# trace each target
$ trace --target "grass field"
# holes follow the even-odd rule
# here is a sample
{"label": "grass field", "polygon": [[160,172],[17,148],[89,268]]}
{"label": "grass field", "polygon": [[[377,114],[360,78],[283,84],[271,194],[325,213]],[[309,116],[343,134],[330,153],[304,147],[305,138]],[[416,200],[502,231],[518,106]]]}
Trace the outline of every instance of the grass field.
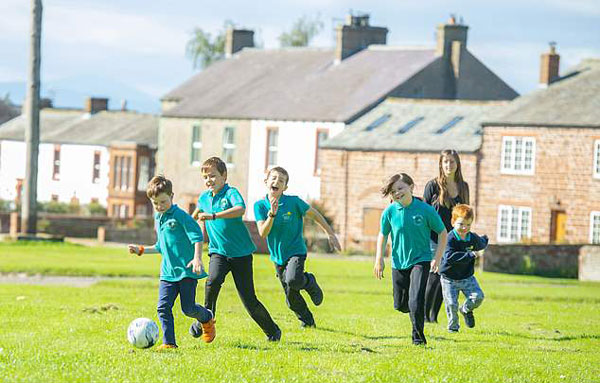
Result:
{"label": "grass field", "polygon": [[[443,311],[440,324],[427,324],[425,330],[429,343],[425,348],[411,345],[409,317],[393,310],[389,266],[382,282],[372,278],[372,262],[350,258],[312,257],[307,263],[308,269],[316,274],[326,294],[323,306],[312,308],[319,328],[303,330],[285,304],[284,297],[267,256],[257,255],[255,259],[255,277],[258,295],[284,332],[279,344],[268,343],[260,330],[245,313],[229,276],[220,295],[216,339],[212,344],[204,344],[186,333],[192,320],[182,314],[177,303],[174,311],[179,349],[159,352],[154,348],[143,350],[133,349],[126,340],[126,329],[130,321],[138,317],[149,317],[156,321],[157,278],[124,279],[112,277],[85,288],[53,285],[0,284],[0,382],[388,382],[600,382],[600,284],[570,280],[483,273],[477,275],[487,297],[483,304],[476,312],[477,327],[452,334],[446,332]],[[0,273],[19,272],[61,275],[157,276],[159,256],[150,255],[139,258],[127,255],[125,249],[83,247],[69,244],[20,244],[0,243]],[[197,295],[204,296],[201,285]]]}

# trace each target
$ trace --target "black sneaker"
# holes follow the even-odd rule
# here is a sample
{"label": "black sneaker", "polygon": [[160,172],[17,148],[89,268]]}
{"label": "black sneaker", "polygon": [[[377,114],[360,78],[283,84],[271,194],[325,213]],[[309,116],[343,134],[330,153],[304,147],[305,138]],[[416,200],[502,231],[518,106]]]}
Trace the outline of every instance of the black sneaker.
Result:
{"label": "black sneaker", "polygon": [[202,328],[202,324],[197,320],[190,326],[189,331],[189,333],[195,338],[200,338],[203,332]]}
{"label": "black sneaker", "polygon": [[447,331],[450,333],[457,333],[460,331],[457,329],[448,329]]}
{"label": "black sneaker", "polygon": [[314,321],[310,322],[305,322],[301,321],[301,325],[300,323],[301,328],[316,328],[316,323]]}
{"label": "black sneaker", "polygon": [[472,311],[467,313],[463,312],[462,308],[460,311],[464,318],[465,325],[470,328],[474,328],[475,326],[475,319]]}
{"label": "black sneaker", "polygon": [[323,299],[323,292],[318,284],[314,275],[310,273],[306,273],[308,281],[307,280],[307,285],[305,289],[309,295],[314,305],[318,306],[322,303]]}
{"label": "black sneaker", "polygon": [[282,334],[281,330],[280,329],[277,325],[276,327],[276,330],[274,334],[267,336],[267,341],[272,342],[279,342],[281,338]]}

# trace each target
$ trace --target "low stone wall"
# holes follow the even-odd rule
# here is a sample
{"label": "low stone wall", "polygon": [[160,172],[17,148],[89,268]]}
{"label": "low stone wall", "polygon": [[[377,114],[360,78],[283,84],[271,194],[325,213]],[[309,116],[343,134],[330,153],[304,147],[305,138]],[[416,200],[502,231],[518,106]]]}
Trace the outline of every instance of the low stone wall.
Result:
{"label": "low stone wall", "polygon": [[10,213],[8,212],[0,212],[0,233],[9,233],[10,227]]}
{"label": "low stone wall", "polygon": [[489,245],[483,257],[483,270],[487,271],[517,274],[529,274],[554,277],[578,278],[579,258],[580,250],[584,245],[527,245],[515,244],[497,245]]}
{"label": "low stone wall", "polygon": [[579,280],[586,281],[600,281],[600,246],[596,245],[588,245],[581,248],[579,256]]}

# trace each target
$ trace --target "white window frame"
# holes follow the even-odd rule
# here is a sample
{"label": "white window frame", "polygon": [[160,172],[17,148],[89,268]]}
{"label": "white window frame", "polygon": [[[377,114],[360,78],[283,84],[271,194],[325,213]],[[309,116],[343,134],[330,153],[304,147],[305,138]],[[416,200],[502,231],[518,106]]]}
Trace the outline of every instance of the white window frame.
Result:
{"label": "white window frame", "polygon": [[[276,127],[267,128],[267,143],[266,164],[265,169],[268,169],[273,166],[277,165],[278,157],[279,129]],[[274,134],[274,139],[272,142],[271,138],[272,138],[271,134]]]}
{"label": "white window frame", "polygon": [[[190,162],[192,166],[197,167],[201,166],[201,160],[202,138],[202,129],[200,124],[193,124],[192,128],[191,149]],[[194,161],[195,153],[198,153],[196,161],[195,159]],[[195,132],[195,131],[199,132],[198,133],[196,138]],[[195,138],[199,141],[194,141]]]}
{"label": "white window frame", "polygon": [[[517,243],[524,239],[531,239],[532,219],[532,209],[529,207],[505,205],[498,205],[497,224],[497,230],[496,237],[498,243]],[[502,235],[503,219],[502,221],[503,212],[506,212],[506,232],[505,236]],[[527,232],[523,233],[523,217],[524,213],[528,215],[528,219],[526,231]],[[516,212],[517,215],[516,220],[516,233],[513,233],[513,216]]]}
{"label": "white window frame", "polygon": [[[502,136],[502,142],[501,159],[500,172],[503,174],[528,175],[535,175],[536,144],[536,141],[534,137],[517,136]],[[531,155],[530,168],[525,170],[525,165],[527,165],[525,157],[525,151],[527,144],[531,144]],[[517,152],[516,147],[519,140],[522,142],[521,147],[521,153],[520,158],[517,158]],[[507,146],[510,142],[510,152],[507,154]],[[507,157],[511,161],[507,163]]]}
{"label": "white window frame", "polygon": [[594,242],[594,221],[596,218],[600,221],[600,211],[592,211],[590,214],[590,220],[589,239],[589,243],[594,244],[600,244],[600,226],[599,228],[598,237],[598,241]]}
{"label": "white window frame", "polygon": [[[223,129],[223,139],[222,158],[228,168],[231,168],[235,166],[233,161],[235,160],[235,151],[236,147],[235,140],[235,135],[236,131],[235,127],[228,126]],[[228,136],[226,133],[229,128],[233,131],[232,138],[233,136],[233,142],[226,142],[225,140]],[[231,151],[231,162],[227,162],[227,154],[226,156],[227,151]]]}
{"label": "white window frame", "polygon": [[600,138],[599,140],[595,140],[594,145],[593,170],[593,177],[597,179],[600,179]]}

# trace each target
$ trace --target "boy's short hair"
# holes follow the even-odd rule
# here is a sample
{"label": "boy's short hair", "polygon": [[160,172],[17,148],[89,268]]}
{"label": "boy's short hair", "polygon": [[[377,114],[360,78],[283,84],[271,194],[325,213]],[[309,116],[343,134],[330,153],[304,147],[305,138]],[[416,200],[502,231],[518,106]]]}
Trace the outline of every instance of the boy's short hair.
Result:
{"label": "boy's short hair", "polygon": [[458,218],[470,219],[472,220],[474,216],[474,212],[472,207],[468,205],[464,204],[458,204],[453,208],[452,213],[452,217],[451,222],[453,225]]}
{"label": "boy's short hair", "polygon": [[384,198],[391,194],[392,190],[392,186],[399,180],[410,186],[414,186],[414,181],[408,174],[404,173],[395,174],[385,181],[384,186],[380,190]]}
{"label": "boy's short hair", "polygon": [[152,178],[149,182],[147,186],[146,194],[148,198],[155,198],[160,194],[164,193],[170,196],[172,195],[172,182],[164,177],[163,175],[157,175]]}
{"label": "boy's short hair", "polygon": [[271,172],[276,172],[286,177],[286,186],[289,182],[289,174],[283,167],[277,166],[272,168],[267,172],[266,178],[268,179],[269,175],[270,177]]}
{"label": "boy's short hair", "polygon": [[223,176],[227,174],[227,168],[225,162],[223,161],[218,157],[211,157],[206,160],[205,160],[201,166],[201,171],[204,172],[208,170],[209,168],[214,167],[219,173],[219,174]]}

